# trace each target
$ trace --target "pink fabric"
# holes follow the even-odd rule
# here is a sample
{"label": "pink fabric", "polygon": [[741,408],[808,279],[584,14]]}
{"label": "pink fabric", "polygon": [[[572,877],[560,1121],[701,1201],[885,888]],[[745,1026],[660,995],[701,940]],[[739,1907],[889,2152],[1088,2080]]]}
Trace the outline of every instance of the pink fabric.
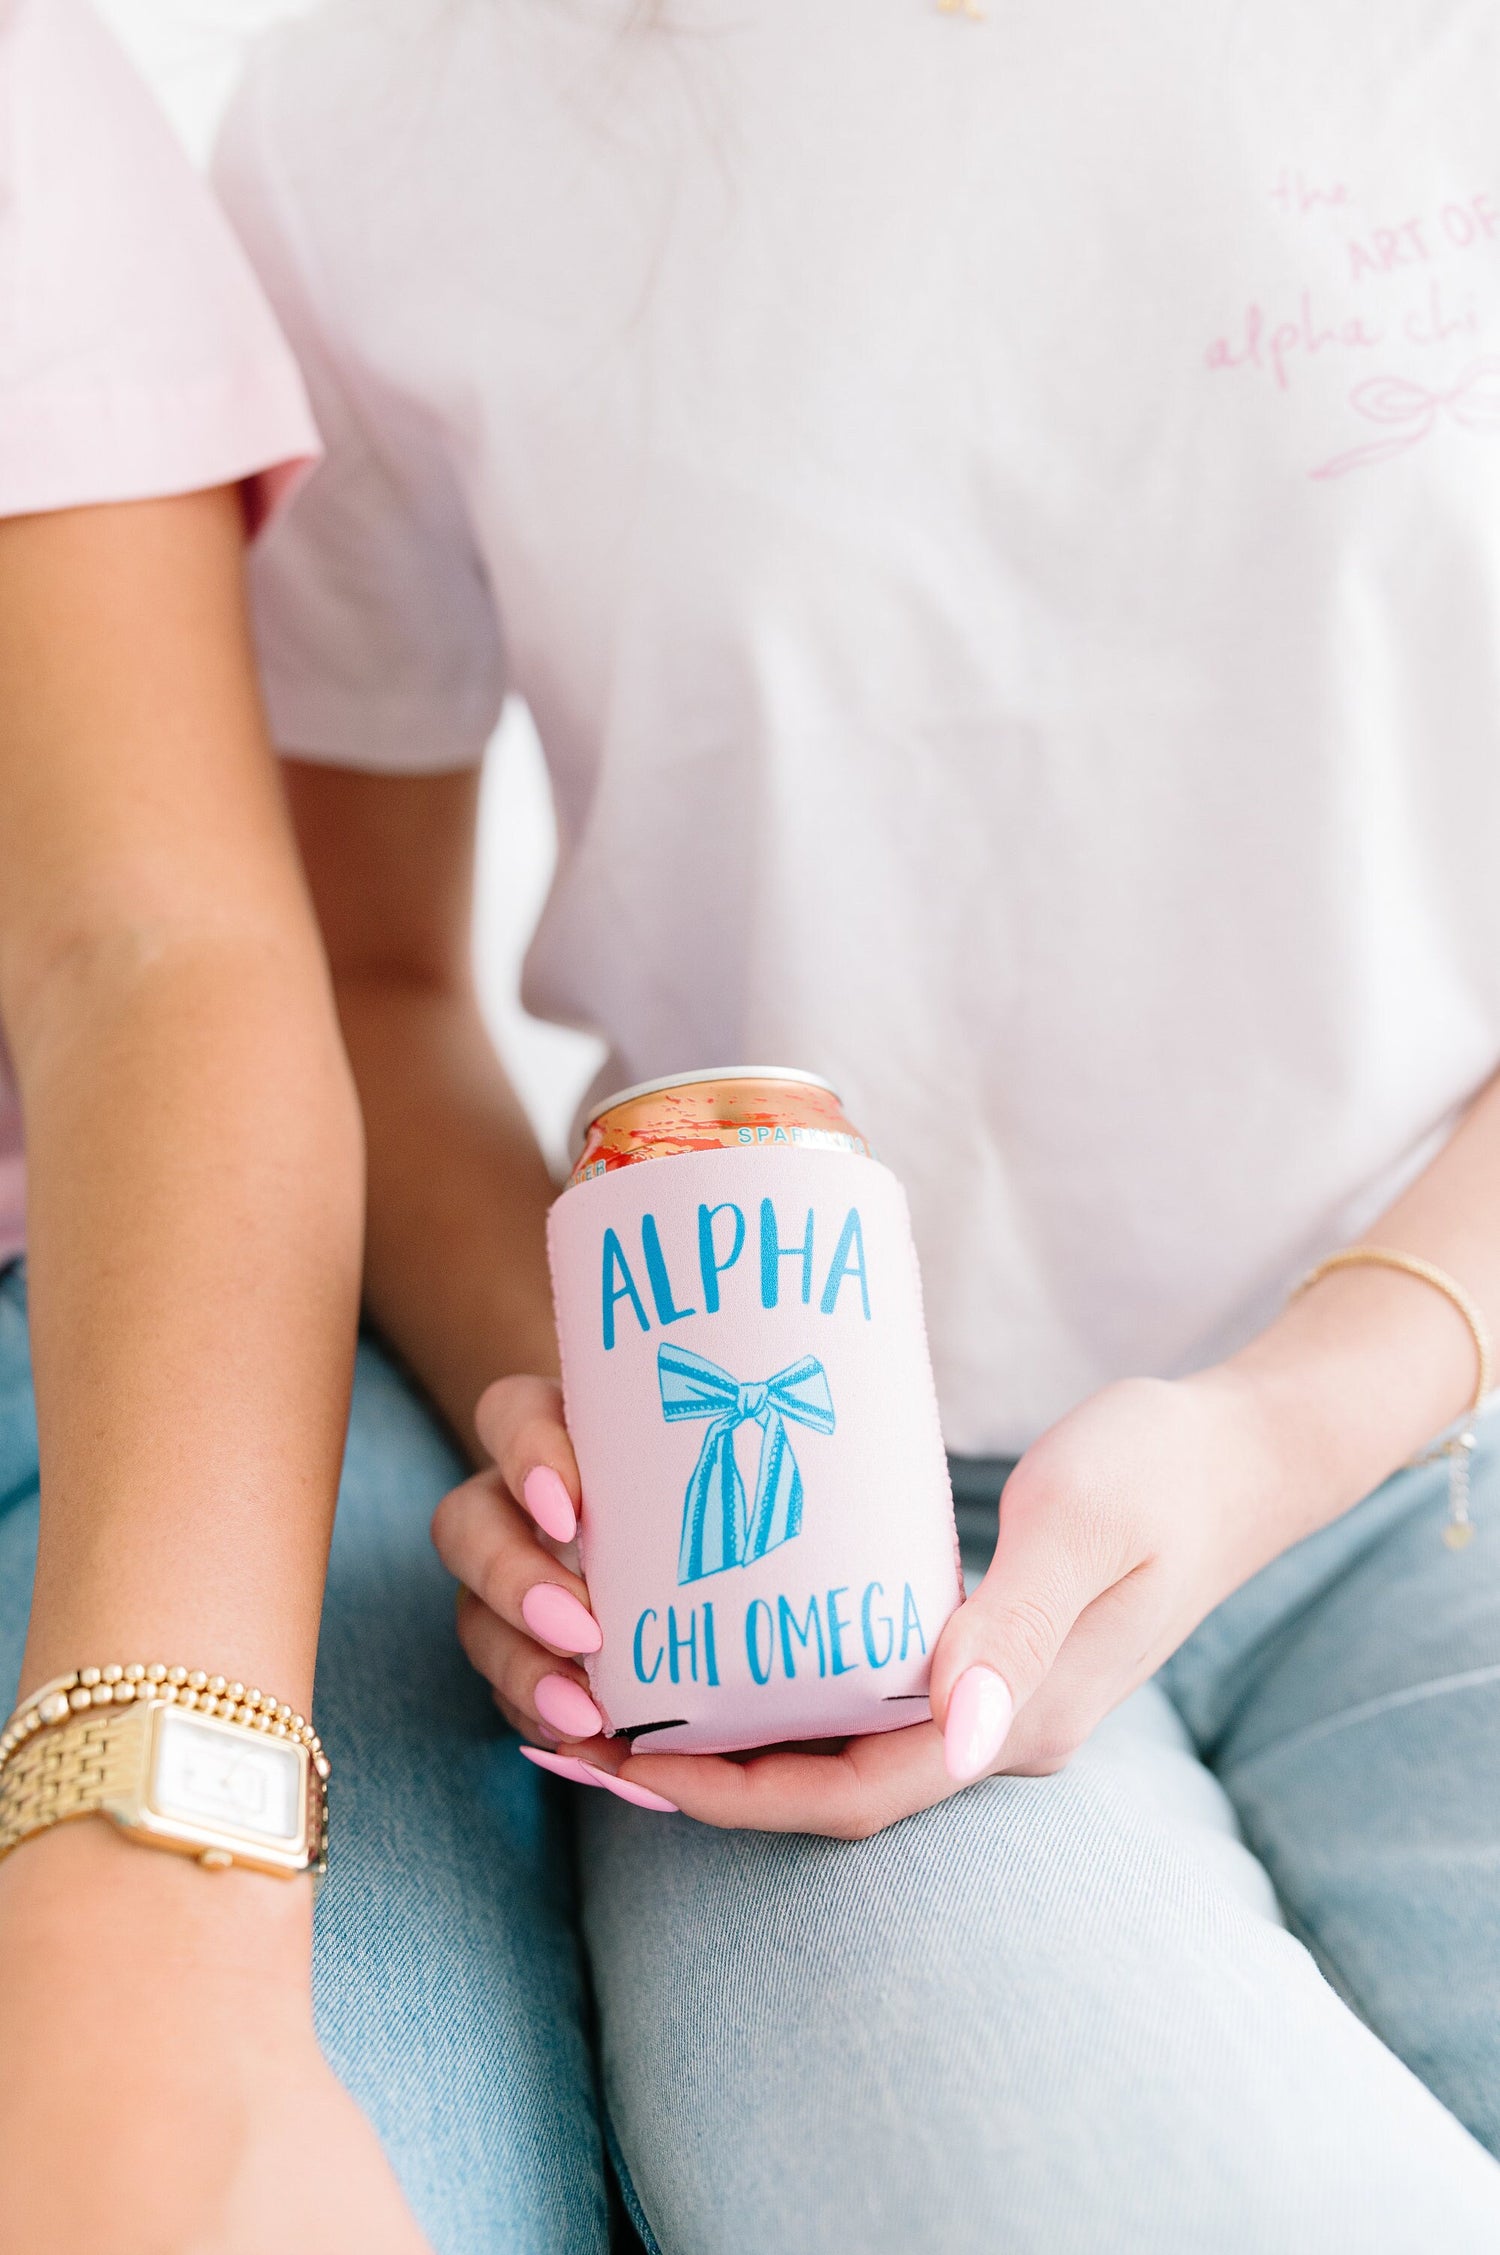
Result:
{"label": "pink fabric", "polygon": [[298,372],[233,234],[131,66],[83,0],[0,0],[0,515],[187,491],[271,472],[272,490],[255,493],[251,518],[263,516],[288,468],[315,456],[318,441]]}
{"label": "pink fabric", "polygon": [[[250,528],[265,521],[319,447],[300,377],[233,235],[129,63],[82,0],[0,0],[0,516],[152,497],[244,480]],[[19,1251],[24,1236],[19,1107],[4,1055],[0,1050],[0,1261]]]}
{"label": "pink fabric", "polygon": [[548,1231],[567,1411],[583,1479],[580,1555],[604,1643],[584,1664],[610,1731],[647,1732],[651,1749],[727,1750],[788,1739],[887,1730],[925,1719],[929,1655],[960,1594],[956,1538],[906,1199],[894,1175],[876,1161],[849,1153],[727,1148],[630,1166],[573,1186],[554,1204]]}

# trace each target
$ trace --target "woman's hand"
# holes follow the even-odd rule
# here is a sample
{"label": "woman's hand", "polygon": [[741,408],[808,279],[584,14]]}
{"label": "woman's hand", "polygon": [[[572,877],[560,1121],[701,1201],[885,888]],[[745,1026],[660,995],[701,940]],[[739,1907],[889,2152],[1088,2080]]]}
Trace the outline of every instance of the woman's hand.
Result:
{"label": "woman's hand", "polygon": [[538,1377],[513,1377],[488,1387],[475,1412],[476,1430],[495,1463],[446,1495],[433,1518],[433,1539],[445,1564],[462,1585],[458,1608],[459,1639],[472,1663],[485,1676],[506,1719],[527,1739],[589,1741],[602,1731],[603,1719],[589,1694],[579,1657],[599,1650],[603,1636],[589,1608],[586,1586],[573,1564],[580,1482],[557,1383]]}
{"label": "woman's hand", "polygon": [[[498,1707],[523,1737],[544,1742],[539,1760],[580,1782],[604,1786],[637,1805],[666,1811],[674,1807],[643,1783],[618,1775],[629,1750],[626,1742],[602,1737],[603,1718],[590,1695],[579,1657],[599,1650],[603,1635],[589,1608],[586,1586],[571,1562],[581,1490],[577,1464],[563,1418],[561,1389],[542,1377],[510,1377],[487,1387],[475,1412],[476,1430],[495,1463],[445,1496],[434,1517],[433,1537],[441,1558],[461,1584],[457,1630],[468,1657],[491,1684]],[[553,1750],[566,1741],[567,1758]]]}
{"label": "woman's hand", "polygon": [[1184,1382],[1130,1380],[1109,1387],[1061,1420],[1022,1457],[1005,1489],[995,1558],[980,1588],[947,1624],[934,1652],[931,1681],[934,1723],[851,1742],[834,1755],[781,1751],[740,1761],[662,1754],[631,1757],[623,1771],[705,1822],[864,1837],[990,1773],[1046,1774],[1061,1768],[1108,1712],[1161,1665],[1209,1611],[1289,1542],[1285,1478],[1252,1391],[1216,1371]]}
{"label": "woman's hand", "polygon": [[1287,1479],[1252,1391],[1221,1371],[1182,1381],[1130,1380],[1111,1385],[1064,1417],[1021,1458],[1004,1491],[995,1556],[979,1590],[947,1626],[934,1654],[932,1703],[945,1722],[946,1766],[959,1783],[992,1770],[1042,1775],[1059,1769],[1115,1706],[1157,1670],[1210,1611],[1288,1542]]}
{"label": "woman's hand", "polygon": [[310,1887],[235,1871],[209,1875],[186,1860],[124,1842],[101,1819],[83,1820],[22,1845],[0,1868],[0,2248],[32,2255],[77,2255],[84,2248],[139,2255],[261,2255],[307,2242],[337,2255],[426,2255],[426,2247],[371,2129],[321,2057],[314,2037],[308,1987]]}
{"label": "woman's hand", "polygon": [[[996,1555],[981,1587],[948,1623],[932,1658],[933,1723],[849,1742],[836,1753],[782,1750],[740,1759],[665,1753],[631,1755],[623,1742],[597,1738],[598,1710],[571,1707],[588,1694],[558,1632],[571,1623],[574,1651],[597,1648],[583,1584],[538,1537],[534,1521],[555,1513],[552,1534],[570,1533],[579,1482],[556,1388],[543,1380],[508,1379],[483,1397],[479,1425],[499,1465],[446,1498],[434,1525],[440,1552],[465,1585],[459,1633],[507,1716],[524,1734],[559,1741],[566,1774],[643,1794],[716,1825],[865,1837],[996,1769],[1036,1775],[1058,1769],[1113,1707],[1157,1668],[1215,1605],[1305,1529],[1288,1505],[1288,1479],[1252,1386],[1219,1370],[1183,1382],[1132,1380],[1109,1387],[1062,1420],[1027,1452],[1006,1486]],[[577,1614],[535,1593],[550,1584],[576,1602]]]}

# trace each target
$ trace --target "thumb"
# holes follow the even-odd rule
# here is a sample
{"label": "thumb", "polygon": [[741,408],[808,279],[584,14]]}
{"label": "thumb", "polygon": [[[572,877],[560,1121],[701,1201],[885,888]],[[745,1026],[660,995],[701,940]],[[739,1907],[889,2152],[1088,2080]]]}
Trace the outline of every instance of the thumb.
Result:
{"label": "thumb", "polygon": [[1098,1576],[1061,1541],[1056,1520],[1014,1519],[1008,1531],[1004,1511],[995,1556],[981,1586],[948,1622],[933,1656],[931,1707],[944,1732],[944,1758],[949,1775],[961,1784],[973,1781],[990,1770],[1007,1739],[1015,1715],[1042,1685],[1077,1619],[1097,1593]]}

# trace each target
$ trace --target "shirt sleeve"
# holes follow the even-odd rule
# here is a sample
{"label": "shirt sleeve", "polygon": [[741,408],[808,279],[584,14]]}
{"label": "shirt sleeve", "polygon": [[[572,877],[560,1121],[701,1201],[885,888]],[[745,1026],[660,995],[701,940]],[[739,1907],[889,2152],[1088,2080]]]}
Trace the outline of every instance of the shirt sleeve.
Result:
{"label": "shirt sleeve", "polygon": [[317,433],[296,367],[229,226],[128,60],[83,0],[0,0],[0,515],[141,499],[245,480],[253,524],[263,517],[317,450]]}
{"label": "shirt sleeve", "polygon": [[[252,64],[221,134],[214,167],[217,188],[303,369],[324,444],[324,457],[253,558],[251,584],[264,688],[275,741],[287,753],[374,772],[438,772],[477,763],[498,719],[504,691],[499,624],[453,458],[454,443],[435,407],[385,372],[341,308],[361,279],[319,249],[317,190],[307,192],[276,144],[277,95],[274,40]],[[399,299],[400,281],[382,277],[379,296]],[[400,303],[384,322],[400,331]]]}

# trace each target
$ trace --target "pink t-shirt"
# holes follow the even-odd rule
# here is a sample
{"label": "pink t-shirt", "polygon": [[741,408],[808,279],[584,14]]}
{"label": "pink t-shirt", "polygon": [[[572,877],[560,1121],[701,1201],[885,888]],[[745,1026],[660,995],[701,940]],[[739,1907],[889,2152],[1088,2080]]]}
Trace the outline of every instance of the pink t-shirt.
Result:
{"label": "pink t-shirt", "polygon": [[[245,480],[251,525],[258,524],[318,445],[296,366],[225,221],[132,68],[83,0],[0,0],[0,516],[157,496]],[[23,1177],[19,1105],[0,1049],[0,1263],[23,1243]]]}

